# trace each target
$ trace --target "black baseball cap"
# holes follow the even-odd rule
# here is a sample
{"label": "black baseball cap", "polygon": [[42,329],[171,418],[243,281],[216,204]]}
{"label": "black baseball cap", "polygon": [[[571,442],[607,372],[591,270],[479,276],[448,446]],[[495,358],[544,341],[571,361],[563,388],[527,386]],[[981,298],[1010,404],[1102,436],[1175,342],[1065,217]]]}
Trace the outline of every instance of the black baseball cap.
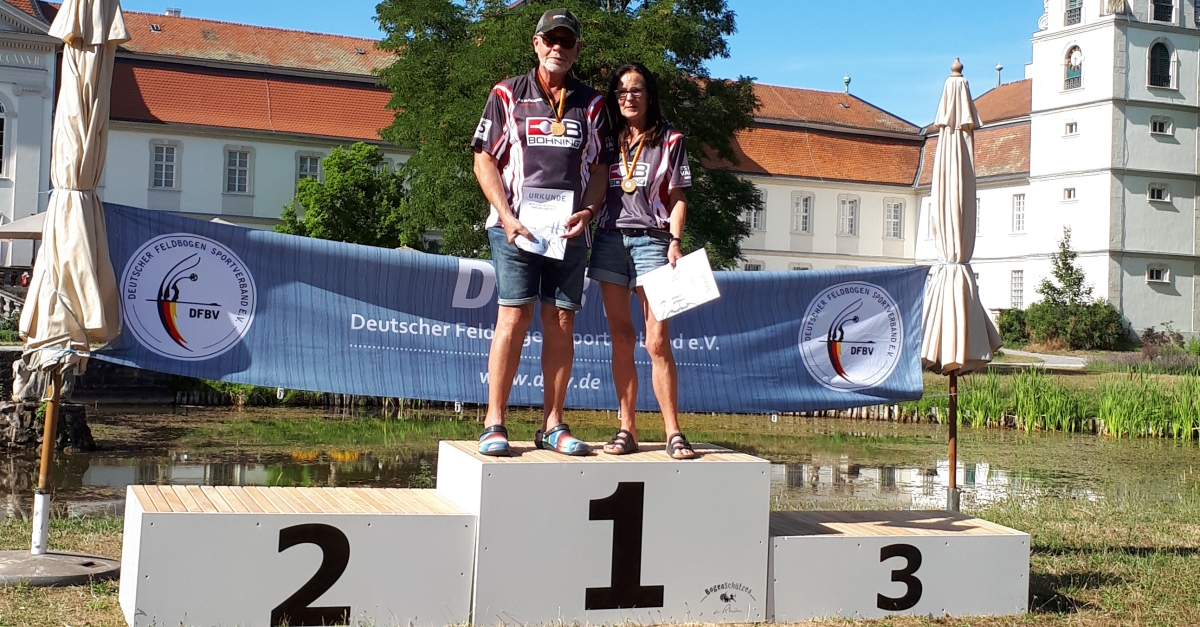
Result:
{"label": "black baseball cap", "polygon": [[578,39],[580,36],[580,32],[578,20],[570,11],[565,8],[559,8],[546,11],[541,17],[536,28],[535,35],[539,35],[553,30],[557,28],[567,28]]}

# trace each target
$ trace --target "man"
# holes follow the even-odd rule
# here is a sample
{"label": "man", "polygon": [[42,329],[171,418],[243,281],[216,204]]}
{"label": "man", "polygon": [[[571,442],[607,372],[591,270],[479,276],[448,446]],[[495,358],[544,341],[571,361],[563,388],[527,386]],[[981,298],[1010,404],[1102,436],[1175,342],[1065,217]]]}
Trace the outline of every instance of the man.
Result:
{"label": "man", "polygon": [[[562,416],[573,359],[573,327],[575,312],[581,309],[590,224],[603,202],[611,143],[607,133],[602,95],[567,75],[581,49],[579,23],[567,9],[553,9],[542,14],[532,40],[539,62],[531,73],[502,81],[493,88],[471,146],[475,149],[474,172],[492,208],[487,223],[493,259],[496,266],[499,312],[489,358],[489,405],[479,449],[481,455],[509,455],[505,413],[525,336],[539,300],[544,333],[542,368],[544,383],[544,413],[542,429],[535,434],[535,446],[570,455],[587,455],[589,446],[572,436]],[[536,238],[521,222],[522,205],[543,207],[545,198],[570,208],[565,257],[559,260],[518,248]]]}

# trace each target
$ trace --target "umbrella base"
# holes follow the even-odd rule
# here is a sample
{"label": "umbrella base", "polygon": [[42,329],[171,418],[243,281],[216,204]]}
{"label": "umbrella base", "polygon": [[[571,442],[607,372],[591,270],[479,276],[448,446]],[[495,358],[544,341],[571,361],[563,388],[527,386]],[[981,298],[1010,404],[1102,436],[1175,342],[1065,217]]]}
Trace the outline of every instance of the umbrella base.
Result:
{"label": "umbrella base", "polygon": [[960,490],[957,488],[947,488],[947,510],[953,512],[960,512]]}
{"label": "umbrella base", "polygon": [[115,579],[120,575],[120,561],[101,557],[68,553],[48,553],[40,555],[32,555],[28,550],[22,551],[0,551],[0,585],[7,586],[22,583],[35,587],[84,585],[91,582]]}

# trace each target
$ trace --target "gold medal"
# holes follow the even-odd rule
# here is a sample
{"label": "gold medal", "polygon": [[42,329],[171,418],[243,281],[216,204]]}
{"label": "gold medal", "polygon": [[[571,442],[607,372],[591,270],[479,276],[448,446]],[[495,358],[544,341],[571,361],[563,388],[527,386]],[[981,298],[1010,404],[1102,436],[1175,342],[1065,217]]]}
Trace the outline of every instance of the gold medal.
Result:
{"label": "gold medal", "polygon": [[540,74],[538,74],[538,81],[550,103],[551,109],[555,116],[555,121],[551,123],[550,130],[551,134],[556,137],[561,137],[565,135],[567,130],[566,126],[562,121],[564,113],[566,86],[560,90],[557,106],[554,105],[548,85],[542,82]]}
{"label": "gold medal", "polygon": [[551,124],[550,129],[553,136],[560,137],[566,134],[566,125],[559,121],[557,121]]}
{"label": "gold medal", "polygon": [[622,190],[628,194],[633,194],[637,189],[637,185],[634,176],[644,145],[645,136],[643,135],[639,142],[633,158],[633,163],[628,163],[626,152],[626,147],[623,142],[621,150],[621,159],[624,175],[621,185]]}

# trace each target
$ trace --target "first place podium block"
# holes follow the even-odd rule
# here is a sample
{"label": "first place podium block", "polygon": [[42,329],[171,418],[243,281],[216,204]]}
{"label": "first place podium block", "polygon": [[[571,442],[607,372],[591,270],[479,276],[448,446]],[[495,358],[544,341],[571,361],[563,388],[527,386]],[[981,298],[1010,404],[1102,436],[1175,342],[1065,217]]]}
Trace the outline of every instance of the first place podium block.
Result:
{"label": "first place podium block", "polygon": [[476,625],[573,623],[588,624],[686,622],[760,622],[766,619],[766,576],[769,488],[768,461],[711,445],[696,445],[697,460],[672,461],[660,445],[643,444],[641,452],[623,456],[569,457],[513,443],[514,457],[503,458],[480,456],[475,442],[442,442],[439,451],[437,492],[479,518],[472,620]]}
{"label": "first place podium block", "polygon": [[333,488],[282,488],[179,486],[130,486],[127,499],[119,602],[130,627],[154,625],[272,627],[344,624],[405,625],[413,627],[439,627],[468,621],[476,518],[429,490]]}
{"label": "first place podium block", "polygon": [[776,512],[771,514],[771,579],[770,618],[777,622],[795,622],[822,618],[869,619],[906,614],[942,616],[999,615],[1023,614],[1028,607],[1030,535],[983,520],[952,512],[886,511],[882,512]]}

